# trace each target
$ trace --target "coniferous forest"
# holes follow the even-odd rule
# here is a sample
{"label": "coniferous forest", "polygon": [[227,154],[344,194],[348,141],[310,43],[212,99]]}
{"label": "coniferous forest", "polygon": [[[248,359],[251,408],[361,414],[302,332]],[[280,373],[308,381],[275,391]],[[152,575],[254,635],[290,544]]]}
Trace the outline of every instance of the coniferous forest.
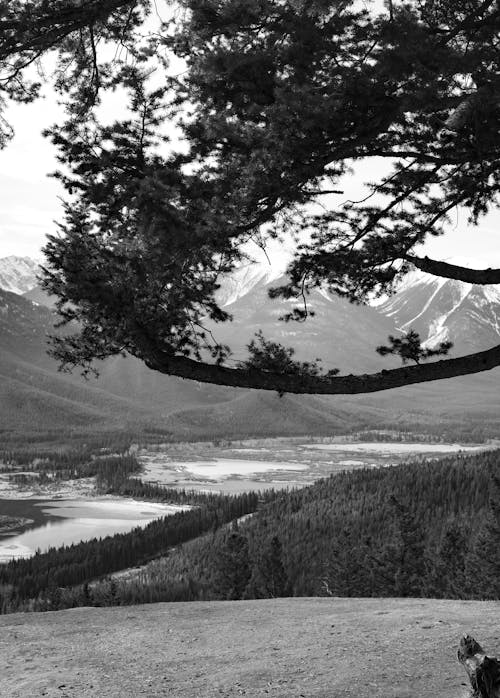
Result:
{"label": "coniferous forest", "polygon": [[[124,534],[69,546],[0,566],[0,584],[3,613],[18,610],[49,610],[81,605],[110,605],[166,601],[327,595],[338,596],[387,596],[453,598],[500,598],[500,479],[498,475],[500,451],[489,451],[472,456],[458,455],[433,461],[415,462],[399,466],[345,472],[316,482],[313,486],[288,491],[244,494],[239,496],[205,495],[144,485],[138,480],[106,470],[108,491],[188,505],[192,508]],[[125,575],[111,576],[124,568],[133,568]]]}

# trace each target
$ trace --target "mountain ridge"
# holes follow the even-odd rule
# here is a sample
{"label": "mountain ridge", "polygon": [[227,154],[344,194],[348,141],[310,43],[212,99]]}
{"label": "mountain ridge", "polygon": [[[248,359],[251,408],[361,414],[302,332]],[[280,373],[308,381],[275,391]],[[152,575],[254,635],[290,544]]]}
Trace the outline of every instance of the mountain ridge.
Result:
{"label": "mountain ridge", "polygon": [[24,257],[12,255],[0,259],[0,288],[9,291],[19,294],[27,293],[38,285],[39,262],[31,257]]}
{"label": "mountain ridge", "polygon": [[475,285],[460,281],[435,277],[420,271],[412,271],[406,277],[391,297],[378,307],[381,312],[395,322],[399,330],[403,332],[413,329],[419,332],[425,346],[432,347],[444,341],[454,341],[453,355],[464,354],[488,348],[500,342],[500,288],[495,285]]}

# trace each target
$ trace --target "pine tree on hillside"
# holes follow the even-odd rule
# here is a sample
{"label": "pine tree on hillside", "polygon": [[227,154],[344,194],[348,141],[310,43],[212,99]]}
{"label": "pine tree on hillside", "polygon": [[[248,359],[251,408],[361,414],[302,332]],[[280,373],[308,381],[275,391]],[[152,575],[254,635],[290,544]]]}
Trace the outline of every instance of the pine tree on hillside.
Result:
{"label": "pine tree on hillside", "polygon": [[246,593],[246,598],[278,598],[288,595],[288,577],[283,564],[283,546],[278,536],[273,536],[267,543],[253,566],[252,575]]}
{"label": "pine tree on hillside", "polygon": [[492,489],[487,517],[472,546],[466,562],[466,577],[469,594],[473,598],[500,599],[500,476],[493,475],[491,479]]}
{"label": "pine tree on hillside", "polygon": [[463,598],[465,577],[465,564],[469,542],[466,535],[467,527],[465,522],[453,517],[448,521],[444,530],[436,554],[429,559],[429,572],[426,591],[426,596],[442,598]]}
{"label": "pine tree on hillside", "polygon": [[395,593],[399,596],[420,596],[425,576],[425,537],[423,529],[408,507],[400,502],[392,495],[390,499],[396,513],[396,520],[400,538],[398,556],[398,564],[395,577]]}
{"label": "pine tree on hillside", "polygon": [[367,597],[379,595],[379,586],[378,581],[380,572],[378,561],[372,557],[372,553],[369,540],[361,541],[352,530],[345,528],[340,532],[332,546],[329,557],[324,566],[324,573],[320,579],[321,593],[331,596]]}
{"label": "pine tree on hillside", "polygon": [[[308,292],[323,288],[357,303],[390,291],[413,268],[440,278],[484,285],[500,284],[500,269],[473,269],[419,255],[425,241],[449,232],[449,217],[455,209],[464,210],[470,225],[477,225],[500,199],[499,52],[500,12],[496,0],[408,0],[396,3],[308,0],[185,0],[179,13],[165,0],[0,0],[0,150],[14,134],[5,116],[9,101],[30,102],[41,95],[45,82],[54,85],[66,117],[48,131],[62,169],[56,174],[65,190],[63,217],[44,249],[43,288],[56,297],[60,319],[75,329],[52,339],[52,353],[63,367],[93,371],[95,361],[126,352],[163,374],[215,384],[302,394],[357,394],[485,371],[500,366],[500,344],[471,354],[425,363],[424,359],[448,354],[450,342],[428,350],[414,331],[390,340],[380,353],[399,356],[406,365],[354,376],[294,358],[294,350],[259,334],[247,337],[247,359],[234,363],[229,346],[216,340],[209,326],[232,318],[216,297],[221,277],[248,259],[250,240],[259,245],[283,236],[296,243],[285,283],[272,290],[270,295],[293,303],[284,319],[306,321]],[[377,174],[364,198],[352,201],[341,188],[353,162]],[[114,123],[103,117],[100,100],[115,92],[129,99]],[[31,70],[50,54],[49,65]],[[172,65],[187,65],[174,76]]]}
{"label": "pine tree on hillside", "polygon": [[241,599],[249,582],[251,575],[248,541],[247,537],[240,533],[237,525],[233,525],[232,530],[225,535],[217,552],[215,562],[214,587],[218,597],[224,600],[232,600]]}

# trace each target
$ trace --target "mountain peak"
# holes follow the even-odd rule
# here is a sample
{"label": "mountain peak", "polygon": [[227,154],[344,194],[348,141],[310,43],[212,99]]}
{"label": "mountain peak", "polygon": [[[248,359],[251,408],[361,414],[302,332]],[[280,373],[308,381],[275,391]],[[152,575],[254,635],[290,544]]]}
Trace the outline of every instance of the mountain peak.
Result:
{"label": "mountain peak", "polygon": [[39,266],[40,262],[29,257],[11,255],[0,259],[0,288],[7,291],[21,295],[33,289],[38,284],[37,276],[39,272]]}
{"label": "mountain peak", "polygon": [[[432,347],[444,341],[454,341],[453,355],[489,348],[500,340],[500,288],[495,285],[478,285],[431,275],[419,270],[413,270],[405,276],[393,295],[378,306],[379,310],[394,321],[400,330],[406,332],[412,328],[419,333],[426,346]],[[460,257],[452,257],[444,261],[451,264],[471,268],[487,268],[487,264],[478,260]],[[490,259],[490,266],[495,262]]]}

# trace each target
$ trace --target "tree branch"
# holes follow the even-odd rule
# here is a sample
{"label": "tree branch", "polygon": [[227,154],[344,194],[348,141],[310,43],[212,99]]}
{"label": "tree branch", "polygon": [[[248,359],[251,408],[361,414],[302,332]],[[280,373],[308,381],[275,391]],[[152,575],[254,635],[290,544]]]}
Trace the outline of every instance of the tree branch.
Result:
{"label": "tree branch", "polygon": [[13,55],[29,51],[46,51],[60,43],[65,37],[74,32],[98,21],[104,21],[115,11],[135,4],[137,0],[92,0],[91,2],[71,4],[65,7],[62,2],[44,12],[42,11],[32,19],[29,15],[21,14],[20,18],[12,21],[0,21],[0,60],[4,60]]}
{"label": "tree branch", "polygon": [[490,284],[500,284],[500,269],[470,269],[445,262],[431,259],[427,256],[422,258],[411,255],[405,255],[404,259],[410,262],[416,267],[421,270],[432,275],[466,282],[468,283],[485,285]]}
{"label": "tree branch", "polygon": [[500,345],[484,351],[457,358],[381,371],[373,374],[338,376],[314,376],[274,373],[252,369],[233,369],[218,365],[199,362],[188,358],[168,354],[159,350],[143,335],[138,342],[141,346],[141,357],[149,367],[163,373],[197,381],[233,387],[250,388],[277,391],[281,393],[310,394],[355,394],[376,392],[418,383],[426,382],[486,371],[500,365]]}

